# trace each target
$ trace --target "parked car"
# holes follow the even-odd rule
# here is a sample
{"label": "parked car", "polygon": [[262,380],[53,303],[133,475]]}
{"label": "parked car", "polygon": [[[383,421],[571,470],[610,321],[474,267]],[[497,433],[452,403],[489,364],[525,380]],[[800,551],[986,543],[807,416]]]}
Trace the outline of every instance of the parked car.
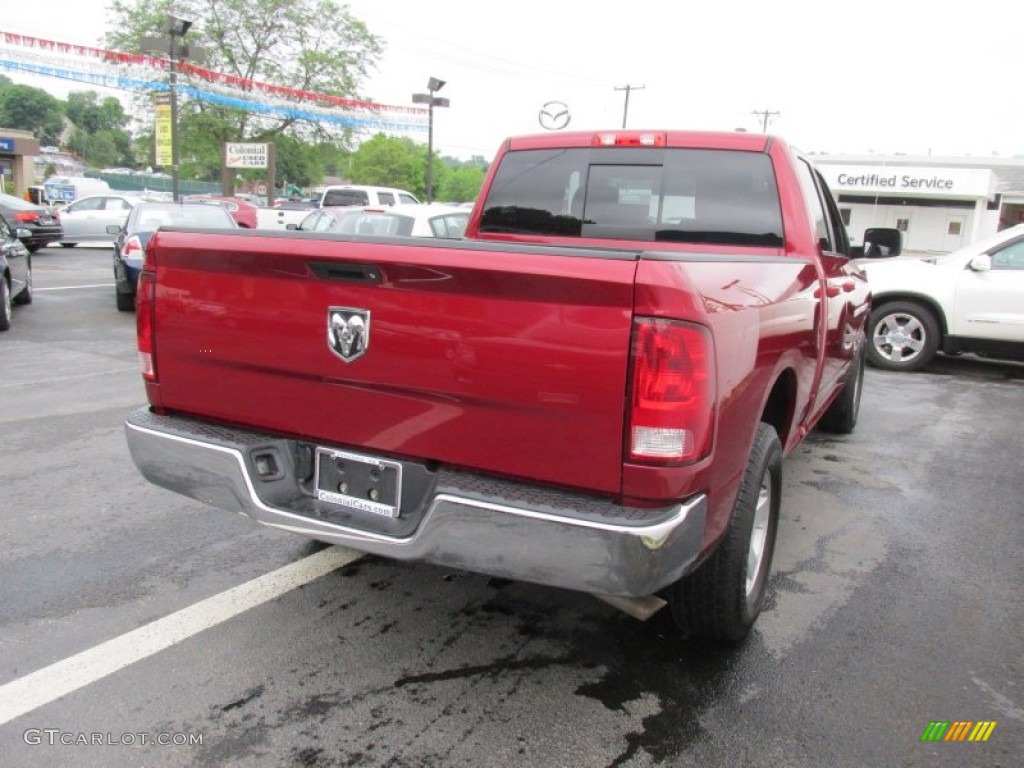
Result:
{"label": "parked car", "polygon": [[31,254],[20,238],[27,236],[21,228],[13,228],[4,217],[0,215],[0,331],[7,331],[12,325],[12,304],[30,304],[32,300],[32,279]]}
{"label": "parked car", "polygon": [[59,245],[68,248],[74,247],[80,242],[110,242],[113,236],[107,232],[109,225],[123,226],[131,209],[143,198],[110,193],[86,196],[68,205],[59,212],[59,219],[64,232]]}
{"label": "parked car", "polygon": [[399,204],[417,204],[421,202],[410,192],[395,188],[372,186],[349,185],[327,186],[319,198],[319,207],[346,206],[391,206]]}
{"label": "parked car", "polygon": [[459,206],[438,204],[407,204],[381,208],[324,208],[311,212],[298,226],[290,227],[301,231],[332,232],[362,235],[432,237],[455,239],[463,237],[471,210]]}
{"label": "parked car", "polygon": [[924,367],[940,352],[951,354],[970,352],[995,358],[1024,360],[1024,223],[942,256],[925,259],[859,260],[867,273],[873,296],[873,301],[868,330],[868,360],[878,368],[899,371],[913,371]]}
{"label": "parked car", "polygon": [[229,196],[192,195],[184,198],[188,202],[197,202],[221,206],[227,210],[241,227],[250,228],[257,228],[257,206],[242,198]]}
{"label": "parked car", "polygon": [[31,253],[53,242],[60,240],[63,236],[63,230],[59,220],[48,207],[32,203],[13,195],[0,193],[0,215],[6,218],[11,227],[15,227],[20,232],[19,237]]}
{"label": "parked car", "polygon": [[135,297],[139,274],[150,238],[160,227],[174,227],[208,229],[237,229],[239,225],[225,207],[193,202],[141,202],[132,209],[124,226],[112,225],[108,226],[108,233],[115,237],[113,258],[116,306],[119,311],[133,311],[135,307]]}

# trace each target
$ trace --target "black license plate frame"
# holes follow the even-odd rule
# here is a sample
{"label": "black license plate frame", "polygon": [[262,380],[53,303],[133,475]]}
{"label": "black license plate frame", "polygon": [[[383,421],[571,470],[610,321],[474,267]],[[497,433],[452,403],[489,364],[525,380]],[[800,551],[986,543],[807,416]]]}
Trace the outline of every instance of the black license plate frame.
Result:
{"label": "black license plate frame", "polygon": [[315,452],[314,490],[317,500],[352,511],[368,513],[390,518],[398,518],[401,510],[402,465],[397,462],[351,451],[319,446]]}

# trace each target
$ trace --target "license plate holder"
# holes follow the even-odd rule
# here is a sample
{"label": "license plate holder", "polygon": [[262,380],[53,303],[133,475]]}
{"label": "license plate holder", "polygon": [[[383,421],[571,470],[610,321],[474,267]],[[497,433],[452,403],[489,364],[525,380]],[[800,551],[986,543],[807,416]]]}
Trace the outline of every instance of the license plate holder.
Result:
{"label": "license plate holder", "polygon": [[395,519],[400,515],[402,476],[402,467],[400,463],[352,452],[317,446],[316,454],[314,483],[316,498],[321,501],[350,510],[369,513]]}

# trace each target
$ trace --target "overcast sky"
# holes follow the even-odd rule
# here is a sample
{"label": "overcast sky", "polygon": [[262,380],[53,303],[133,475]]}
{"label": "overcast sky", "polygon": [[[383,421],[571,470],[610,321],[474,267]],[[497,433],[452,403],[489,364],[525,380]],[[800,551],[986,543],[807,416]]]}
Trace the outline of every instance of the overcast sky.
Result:
{"label": "overcast sky", "polygon": [[[352,0],[346,5],[386,43],[386,53],[360,95],[387,104],[410,106],[412,93],[424,91],[431,75],[448,83],[438,95],[450,98],[451,108],[435,110],[435,148],[449,155],[491,157],[504,136],[542,131],[536,116],[545,102],[557,100],[569,105],[574,129],[618,128],[623,124],[626,86],[630,85],[628,127],[761,131],[763,117],[754,111],[772,111],[768,129],[808,152],[958,155],[1024,155],[1024,102],[1018,85],[1023,7],[1005,0],[982,0],[945,6],[922,0],[864,0],[843,4],[789,0],[600,2],[572,0],[469,1]],[[46,6],[5,0],[0,29],[76,44],[97,45],[108,24],[107,0],[67,0]],[[46,88],[60,98],[89,86],[8,74],[15,80]]]}

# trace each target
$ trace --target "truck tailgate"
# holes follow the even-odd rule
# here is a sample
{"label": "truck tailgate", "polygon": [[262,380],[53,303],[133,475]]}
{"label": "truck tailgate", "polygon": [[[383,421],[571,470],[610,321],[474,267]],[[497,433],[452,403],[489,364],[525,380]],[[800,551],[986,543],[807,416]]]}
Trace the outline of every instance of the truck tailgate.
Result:
{"label": "truck tailgate", "polygon": [[[150,388],[152,399],[164,408],[340,446],[516,476],[595,491],[619,493],[621,485],[624,411],[636,263],[634,252],[554,249],[432,240],[338,240],[331,236],[163,232],[151,241],[149,256],[156,265],[155,354],[158,383]],[[344,351],[340,342],[341,324],[357,316],[367,331],[362,355],[358,343]]]}

